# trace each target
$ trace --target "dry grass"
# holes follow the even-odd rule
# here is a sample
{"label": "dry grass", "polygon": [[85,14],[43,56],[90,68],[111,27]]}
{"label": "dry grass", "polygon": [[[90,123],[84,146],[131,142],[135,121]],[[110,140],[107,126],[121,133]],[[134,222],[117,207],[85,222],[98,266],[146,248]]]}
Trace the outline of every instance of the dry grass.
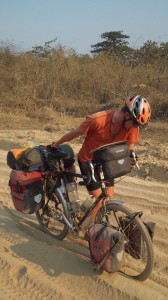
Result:
{"label": "dry grass", "polygon": [[80,56],[75,53],[68,54],[61,48],[57,49],[50,55],[44,58],[30,53],[14,53],[9,49],[0,49],[0,107],[4,114],[7,111],[10,116],[14,113],[22,115],[26,122],[31,120],[35,127],[36,122],[40,122],[49,128],[51,126],[59,126],[64,118],[73,117],[81,117],[99,110],[123,105],[126,97],[133,94],[141,94],[148,98],[152,106],[153,112],[152,118],[168,119],[168,103],[167,98],[168,88],[167,84],[168,78],[167,61],[143,64],[132,67],[126,64],[120,62],[111,57],[107,57],[103,55],[97,55],[93,57],[87,56]]}

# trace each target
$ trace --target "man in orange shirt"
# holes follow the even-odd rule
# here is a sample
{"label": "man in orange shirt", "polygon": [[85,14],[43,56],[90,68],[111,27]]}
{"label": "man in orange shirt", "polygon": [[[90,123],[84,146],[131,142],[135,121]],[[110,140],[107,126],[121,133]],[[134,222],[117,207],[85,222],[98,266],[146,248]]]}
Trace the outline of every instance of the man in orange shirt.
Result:
{"label": "man in orange shirt", "polygon": [[[103,111],[87,116],[85,121],[76,128],[72,130],[53,143],[53,146],[56,147],[63,143],[70,141],[75,138],[81,136],[85,137],[83,144],[78,154],[78,160],[82,175],[86,173],[82,165],[82,163],[92,159],[93,155],[92,150],[96,148],[113,142],[117,142],[126,140],[128,142],[130,151],[134,151],[135,149],[134,145],[139,139],[139,127],[143,126],[147,124],[149,120],[151,115],[151,111],[150,106],[147,100],[143,96],[137,95],[139,96],[132,97],[127,100],[124,107],[118,110],[113,110]],[[101,190],[99,182],[91,181],[87,186],[88,192],[96,198],[101,194]],[[108,189],[108,193],[111,198],[115,197],[114,196],[114,178],[111,178]],[[95,217],[95,216],[99,207],[98,205],[92,212],[92,216]]]}

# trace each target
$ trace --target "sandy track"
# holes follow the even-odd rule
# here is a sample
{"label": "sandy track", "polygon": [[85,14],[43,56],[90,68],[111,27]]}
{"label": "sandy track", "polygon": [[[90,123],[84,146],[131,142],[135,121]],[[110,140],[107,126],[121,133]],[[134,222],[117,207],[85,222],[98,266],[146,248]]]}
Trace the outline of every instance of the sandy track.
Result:
{"label": "sandy track", "polygon": [[156,228],[154,240],[154,248],[155,260],[154,269],[149,279],[142,283],[128,278],[119,273],[110,275],[105,272],[95,273],[92,269],[89,258],[89,254],[87,242],[83,242],[79,239],[74,241],[68,238],[61,242],[54,239],[41,231],[34,215],[28,216],[15,211],[10,196],[8,187],[9,171],[5,161],[6,155],[6,150],[0,150],[0,255],[0,280],[1,284],[0,295],[0,299],[38,299],[43,300],[58,299],[62,300],[98,299],[151,299],[166,300],[168,292],[168,243],[167,239],[168,235],[168,222],[167,218],[168,208],[168,186],[159,182],[147,181],[132,177],[126,177],[116,185],[116,198],[125,200],[127,206],[133,209],[144,211],[144,218],[156,222]]}

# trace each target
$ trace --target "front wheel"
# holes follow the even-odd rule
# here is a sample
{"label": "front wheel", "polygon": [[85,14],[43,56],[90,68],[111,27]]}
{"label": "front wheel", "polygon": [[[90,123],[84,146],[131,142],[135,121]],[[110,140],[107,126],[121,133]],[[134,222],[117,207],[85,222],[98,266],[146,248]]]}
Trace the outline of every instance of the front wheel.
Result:
{"label": "front wheel", "polygon": [[68,232],[68,228],[63,219],[62,214],[63,212],[64,214],[64,209],[60,200],[59,201],[59,196],[54,193],[52,199],[52,200],[47,201],[47,203],[41,209],[36,212],[36,216],[38,221],[44,232],[45,232],[57,239],[62,240],[67,236]]}
{"label": "front wheel", "polygon": [[139,216],[135,213],[131,212],[131,210],[121,204],[113,203],[113,201],[108,201],[110,202],[106,204],[105,209],[103,206],[99,211],[96,220],[99,223],[103,222],[107,222],[114,228],[119,231],[123,233],[125,238],[125,266],[120,270],[125,274],[138,280],[143,281],[147,279],[152,272],[154,260],[152,242],[147,230],[145,226]]}

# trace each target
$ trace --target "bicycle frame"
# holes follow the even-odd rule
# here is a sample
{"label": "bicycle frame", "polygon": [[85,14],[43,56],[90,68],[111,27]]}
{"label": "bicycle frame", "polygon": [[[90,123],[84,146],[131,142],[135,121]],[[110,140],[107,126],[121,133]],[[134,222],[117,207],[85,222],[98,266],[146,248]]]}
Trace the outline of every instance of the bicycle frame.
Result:
{"label": "bicycle frame", "polygon": [[[124,202],[120,200],[111,200],[110,202],[109,197],[107,191],[106,184],[105,184],[103,172],[101,172],[101,179],[100,184],[101,182],[101,188],[102,192],[99,196],[94,202],[86,211],[82,217],[76,225],[76,227],[74,227],[74,224],[70,222],[69,218],[71,215],[71,214],[68,208],[67,201],[64,196],[61,190],[61,186],[57,186],[57,182],[55,182],[55,185],[53,189],[53,192],[57,192],[55,193],[58,194],[64,209],[65,213],[61,212],[60,213],[65,222],[69,228],[70,229],[72,230],[77,227],[79,229],[84,222],[88,216],[101,200],[102,200],[102,206],[105,205],[106,200],[108,199],[108,203],[112,202],[116,204],[123,204]],[[65,181],[65,179],[64,175],[68,175],[74,177],[82,178],[84,179],[85,178],[82,174],[65,172],[66,171],[62,171],[60,174],[60,178],[64,181]]]}
{"label": "bicycle frame", "polygon": [[[102,192],[99,196],[84,213],[77,204],[77,201],[69,200],[68,192],[66,188],[66,184],[68,181],[66,175],[85,179],[83,175],[76,173],[66,172],[62,166],[61,160],[59,157],[59,163],[62,168],[56,170],[52,169],[44,174],[43,173],[44,183],[44,191],[46,194],[46,200],[41,210],[37,211],[36,214],[38,222],[45,232],[58,239],[63,240],[68,235],[68,231],[74,238],[80,237],[79,230],[84,228],[83,223],[91,213],[98,203],[102,202],[98,212],[96,213],[95,223],[106,223],[116,230],[121,232],[125,238],[125,251],[127,258],[127,262],[128,268],[124,269],[124,274],[128,274],[129,276],[142,281],[148,278],[153,268],[153,250],[150,236],[146,228],[141,219],[142,211],[136,212],[132,211],[123,204],[125,202],[121,200],[113,200],[109,198],[107,191],[106,182],[101,168],[100,171],[100,183]],[[61,181],[65,182],[65,193],[62,188]],[[133,229],[137,232],[140,239],[136,239]],[[144,252],[140,252],[142,248]],[[134,227],[131,226],[133,223]]]}

